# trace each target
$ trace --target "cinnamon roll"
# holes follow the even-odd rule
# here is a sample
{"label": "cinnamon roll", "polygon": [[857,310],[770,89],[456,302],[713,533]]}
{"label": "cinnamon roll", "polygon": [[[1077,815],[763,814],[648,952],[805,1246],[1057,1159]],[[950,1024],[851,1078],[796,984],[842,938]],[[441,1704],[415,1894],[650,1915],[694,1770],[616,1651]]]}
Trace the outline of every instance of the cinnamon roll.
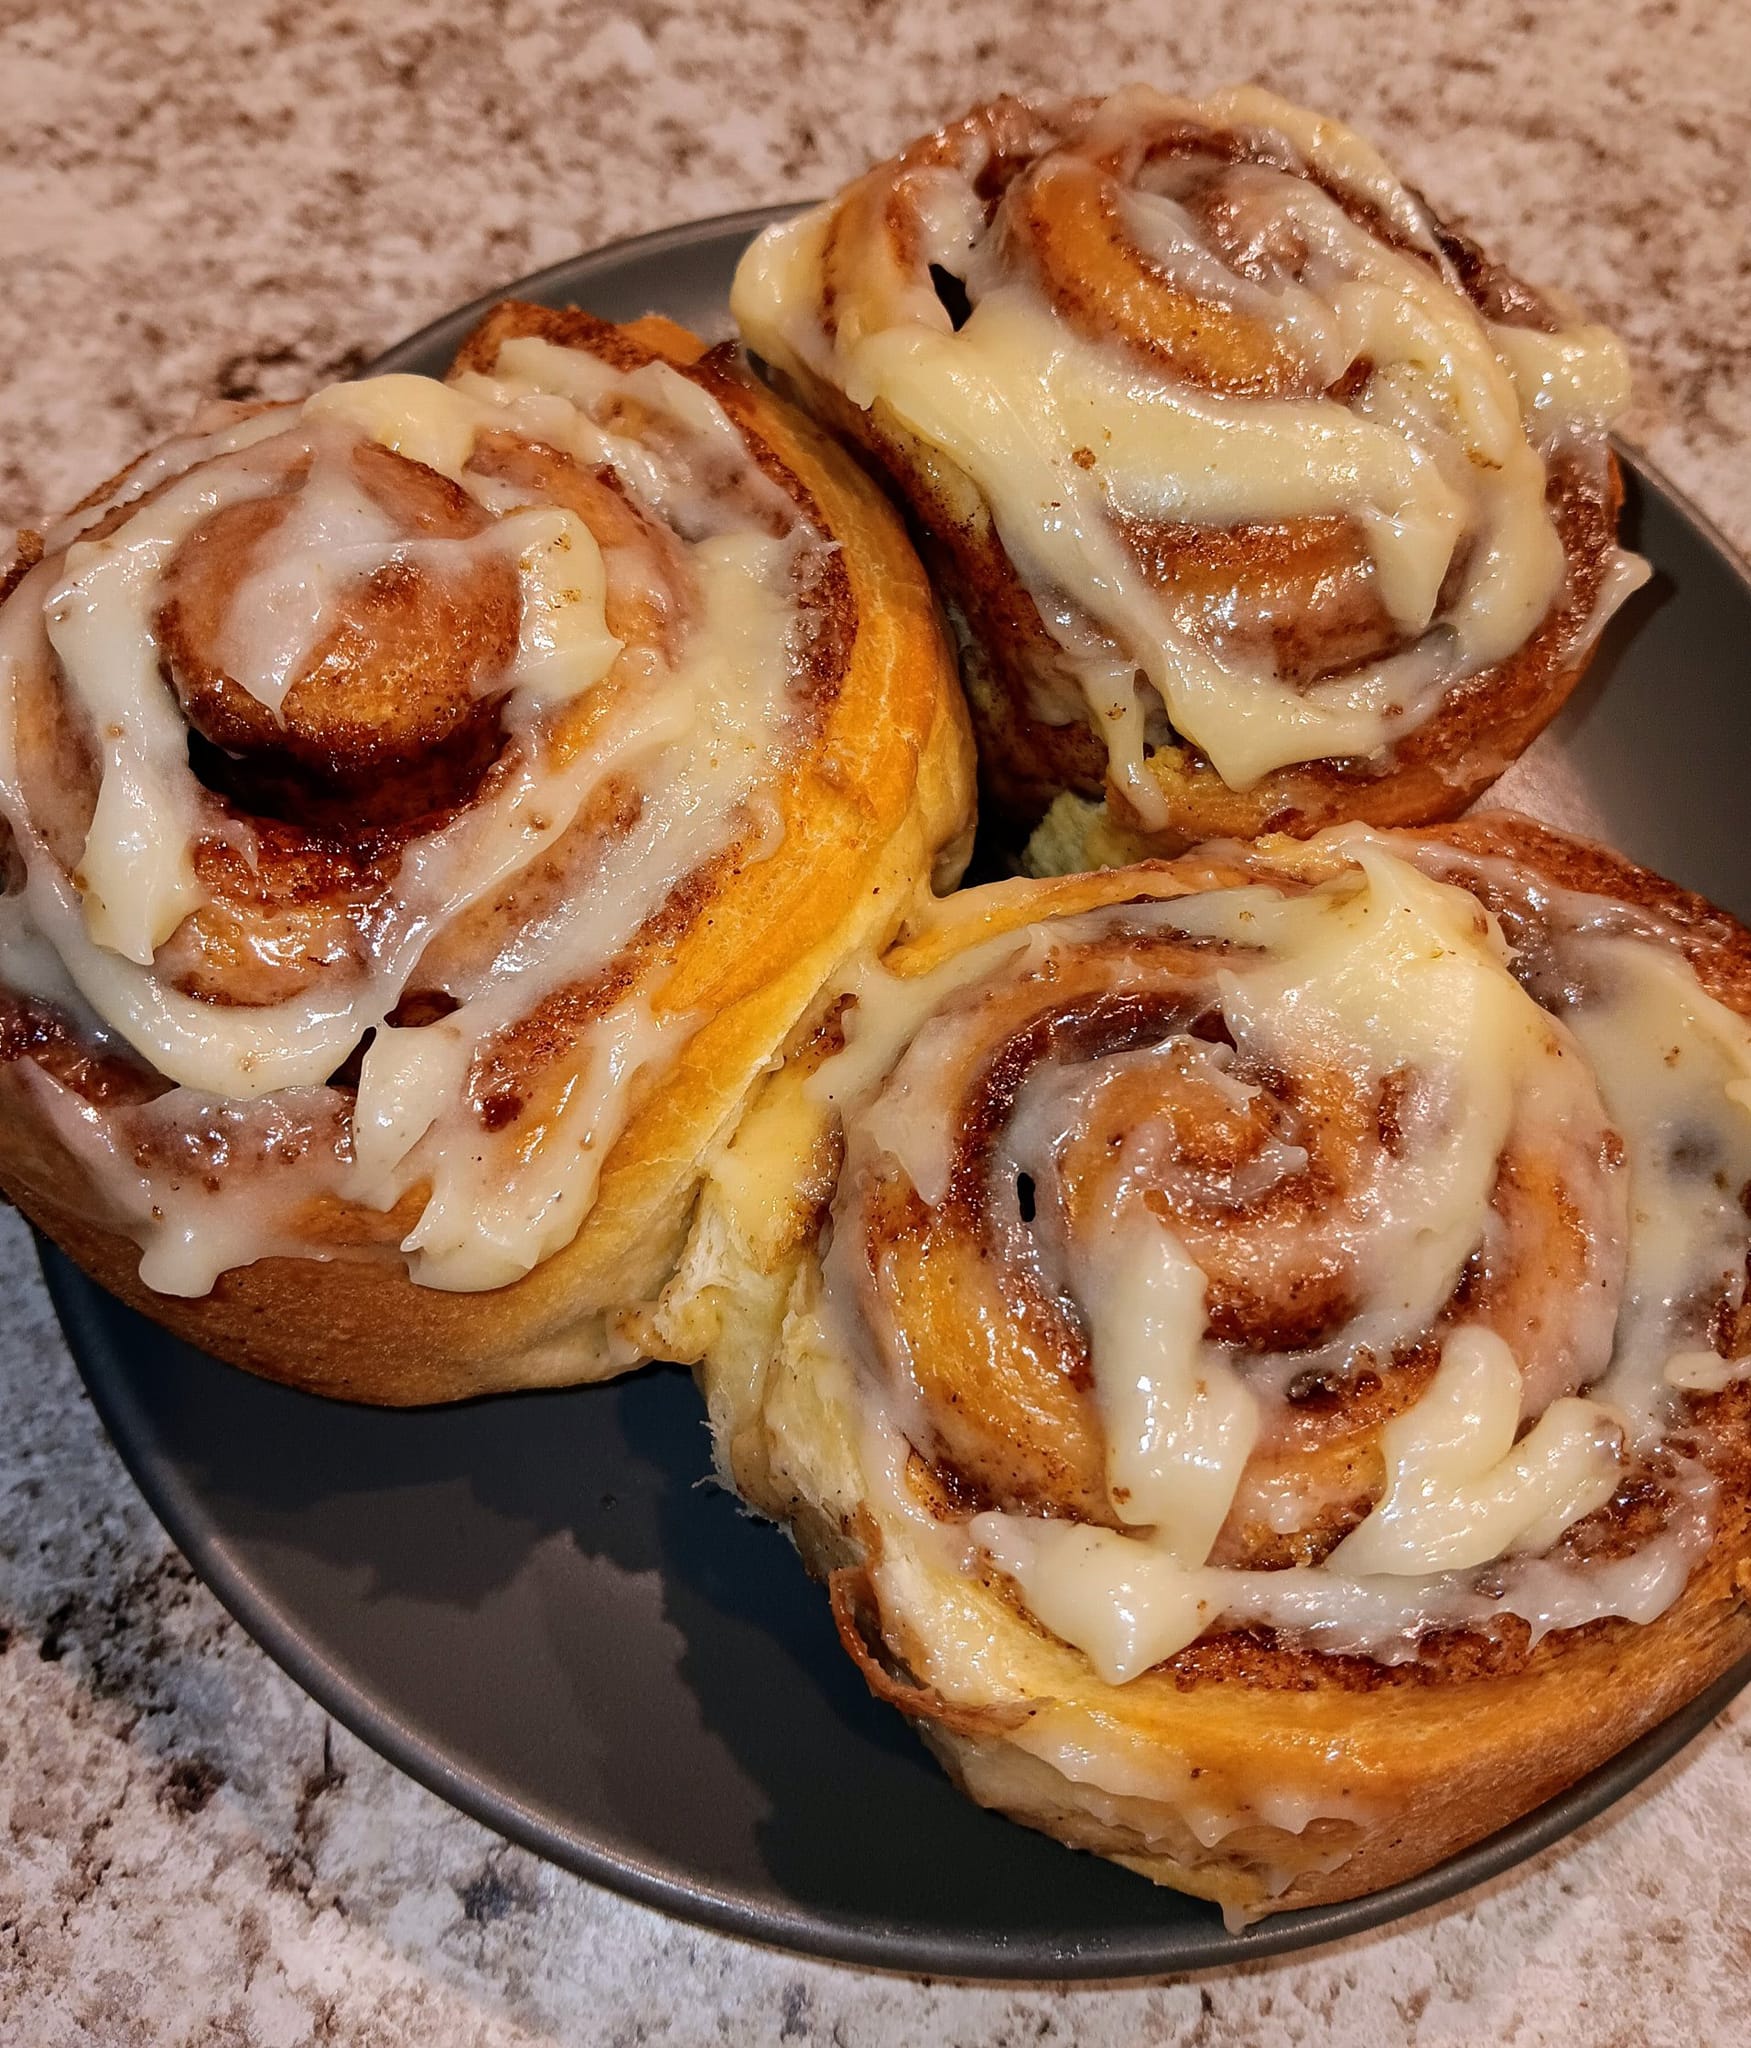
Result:
{"label": "cinnamon roll", "polygon": [[1104,100],[990,102],[866,173],[825,206],[761,236],[740,266],[732,303],[746,341],[793,391],[873,460],[913,515],[959,636],[989,799],[1019,832],[1055,805],[1035,870],[1122,862],[1223,835],[1306,834],[1338,819],[1409,825],[1454,816],[1524,749],[1573,688],[1605,622],[1646,570],[1615,543],[1620,484],[1605,434],[1627,401],[1627,362],[1617,339],[1523,284],[1448,225],[1355,133],[1250,86],[1195,101],[1132,86]]}
{"label": "cinnamon roll", "polygon": [[731,362],[664,320],[626,325],[506,303],[469,339],[448,382],[397,374],[331,387],[300,403],[220,410],[144,457],[25,551],[0,609],[0,792],[7,884],[0,906],[0,1183],[28,1217],[109,1288],[206,1349],[305,1388],[393,1404],[601,1376],[636,1360],[624,1322],[670,1276],[707,1155],[824,981],[958,869],[971,810],[970,742],[934,600],[898,521],[852,462]]}
{"label": "cinnamon roll", "polygon": [[1676,1708],[1751,1648],[1751,935],[1703,903],[1602,851],[1502,816],[1411,835],[1354,826],[1061,881],[1000,883],[950,898],[884,960],[842,983],[750,1112],[712,1185],[660,1318],[665,1343],[702,1364],[722,1472],[827,1577],[844,1646],[978,1801],[1246,1917],[1373,1891],[1428,1867],[1550,1797]]}

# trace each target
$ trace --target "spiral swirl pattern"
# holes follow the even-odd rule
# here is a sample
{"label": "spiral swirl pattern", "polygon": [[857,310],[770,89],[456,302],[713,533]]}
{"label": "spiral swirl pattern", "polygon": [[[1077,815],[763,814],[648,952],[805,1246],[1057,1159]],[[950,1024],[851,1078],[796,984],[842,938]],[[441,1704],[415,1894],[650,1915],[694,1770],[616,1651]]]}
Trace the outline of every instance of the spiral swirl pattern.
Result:
{"label": "spiral swirl pattern", "polygon": [[[786,1289],[782,1323],[750,1344],[714,1331],[704,1369],[724,1464],[750,1499],[796,1525],[806,1554],[834,1577],[842,1634],[874,1684],[916,1718],[979,1798],[1246,1908],[1367,1888],[1418,1865],[1406,1809],[1447,1795],[1412,1778],[1466,1734],[1470,1801],[1422,1839],[1427,1862],[1536,1801],[1659,1713],[1634,1687],[1697,1689],[1744,1643],[1732,1576],[1751,1556],[1751,1350],[1745,1301],[1751,1249],[1751,939],[1727,921],[1616,860],[1510,819],[1417,836],[1346,830],[1060,882],[970,891],[847,989],[742,1142],[757,1160],[764,1112],[794,1145],[798,1101],[814,1105],[827,1145],[788,1263],[748,1242]],[[1639,1672],[1614,1723],[1570,1689]]]}
{"label": "spiral swirl pattern", "polygon": [[193,1299],[258,1260],[344,1260],[458,1294],[509,1288],[577,1244],[611,1161],[643,1247],[601,1239],[615,1300],[682,1227],[686,1172],[839,951],[888,915],[879,870],[897,860],[894,916],[965,815],[963,744],[928,600],[896,525],[847,467],[727,362],[660,320],[620,330],[581,314],[507,305],[473,338],[448,382],[392,375],[221,418],[146,458],[49,536],[0,612],[0,786],[13,884],[0,909],[11,1093],[35,1137],[10,1174],[36,1212],[81,1211],[140,1245],[145,1289]]}
{"label": "spiral swirl pattern", "polygon": [[[867,173],[826,206],[761,238],[738,276],[734,308],[752,348],[886,468],[931,540],[933,566],[959,620],[990,789],[1009,812],[1031,821],[1058,795],[1109,798],[1108,859],[1175,849],[1217,833],[1312,829],[1336,817],[1408,824],[1451,815],[1516,755],[1563,700],[1604,621],[1644,572],[1614,546],[1617,485],[1604,434],[1628,395],[1623,351],[1606,331],[1565,318],[1442,223],[1358,136],[1251,87],[1194,102],[1135,87],[1100,102],[993,101]],[[1072,801],[1054,836],[1092,827]]]}

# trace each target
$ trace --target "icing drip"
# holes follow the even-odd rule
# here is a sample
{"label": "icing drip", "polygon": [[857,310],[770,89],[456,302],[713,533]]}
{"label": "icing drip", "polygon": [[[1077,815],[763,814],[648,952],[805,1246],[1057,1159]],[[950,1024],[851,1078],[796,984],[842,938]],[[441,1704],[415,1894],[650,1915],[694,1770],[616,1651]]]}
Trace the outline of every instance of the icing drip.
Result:
{"label": "icing drip", "polygon": [[1572,1523],[1610,1500],[1620,1477],[1618,1433],[1599,1403],[1567,1396],[1551,1404],[1518,1444],[1524,1379],[1509,1347],[1492,1331],[1466,1326],[1449,1338],[1433,1383],[1410,1411],[1385,1425],[1382,1447],[1387,1470],[1385,1489],[1369,1516],[1329,1555],[1326,1566],[1344,1576],[1411,1575],[1484,1564],[1514,1549],[1546,1550]]}
{"label": "icing drip", "polygon": [[[1081,685],[1116,783],[1147,828],[1164,822],[1164,804],[1145,766],[1149,718],[1160,709],[1237,790],[1295,762],[1379,756],[1430,718],[1454,685],[1520,649],[1564,598],[1566,559],[1545,494],[1556,454],[1603,464],[1605,430],[1629,399],[1625,354],[1604,328],[1575,325],[1550,334],[1487,319],[1470,301],[1422,206],[1355,135],[1251,87],[1194,103],[1131,87],[1028,163],[990,211],[976,195],[983,161],[972,142],[948,148],[951,161],[871,172],[915,233],[901,253],[865,246],[890,229],[862,190],[764,234],[738,272],[732,307],[752,346],[782,369],[807,371],[901,426],[976,484],[1010,560]],[[1274,656],[1219,623],[1194,631],[1144,570],[1127,520],[1212,528],[1315,519],[1343,519],[1366,545],[1375,595],[1407,645],[1348,672],[1297,685],[1278,674]],[[1042,224],[1074,219],[1098,240],[1114,207],[1142,268],[1137,292],[1173,291],[1199,316],[1258,340],[1273,368],[1265,386],[1235,395],[1205,389],[1112,332],[1092,339],[1058,303]],[[1145,157],[1149,136],[1177,125],[1239,134],[1257,161]],[[962,281],[971,310],[957,328],[930,287],[930,265]],[[855,233],[867,261],[826,289],[830,240]],[[1311,173],[1389,222],[1406,249],[1364,226]],[[1614,603],[1646,573],[1606,575]],[[1585,620],[1572,652],[1604,622]]]}
{"label": "icing drip", "polygon": [[[1393,842],[1356,829],[1338,839],[1351,865],[1312,888],[1254,885],[1055,918],[969,946],[926,975],[864,970],[844,1018],[845,1044],[809,1084],[845,1121],[847,1154],[818,1310],[828,1348],[858,1361],[866,1471],[904,1472],[907,1446],[932,1443],[929,1397],[904,1377],[906,1304],[885,1297],[862,1232],[895,1186],[938,1209],[965,1198],[964,1092],[1003,1041],[1038,1045],[1045,1018],[1086,1016],[1095,961],[1102,1000],[1137,1017],[1145,997],[1169,1006],[1142,1044],[1087,1058],[1056,1050],[1027,1067],[981,1173],[992,1256],[1067,1309],[1086,1344],[1101,1432],[1109,1525],[999,1505],[949,1527],[917,1515],[912,1536],[947,1570],[1002,1573],[1038,1620],[1122,1684],[1216,1627],[1269,1626],[1320,1650],[1402,1662],[1427,1631],[1523,1619],[1533,1639],[1613,1614],[1646,1622],[1675,1600],[1712,1533],[1713,1481],[1687,1439],[1684,1400],[1751,1371],[1708,1348],[1715,1304],[1741,1305],[1751,1236],[1739,1195],[1751,1178],[1751,1029],[1705,992],[1666,928],[1587,898],[1536,899],[1540,944],[1517,953],[1463,881],[1480,868],[1434,846],[1407,860]],[[1312,1560],[1265,1569],[1224,1560],[1243,1522],[1295,1540],[1356,1485],[1308,1463],[1292,1389],[1316,1374],[1350,1385],[1429,1345],[1437,1356],[1378,1431],[1378,1477]],[[1222,1323],[1249,1273],[1282,1287],[1336,1289],[1341,1328],[1281,1351]],[[1603,1555],[1564,1536],[1651,1469],[1667,1502],[1658,1527]],[[1353,1159],[1339,1139],[1352,1100],[1370,1111]],[[899,1512],[903,1478],[880,1489],[885,1512]],[[1554,1224],[1525,1207],[1536,1184]]]}
{"label": "icing drip", "polygon": [[1207,1279],[1170,1231],[1129,1232],[1121,1228],[1103,1233],[1081,1286],[1106,1434],[1108,1490],[1123,1521],[1150,1527],[1156,1542],[1182,1564],[1203,1564],[1230,1510],[1239,1476],[1258,1434],[1257,1403],[1229,1362],[1204,1340]]}
{"label": "icing drip", "polygon": [[264,561],[259,561],[227,611],[215,653],[228,676],[277,714],[289,689],[332,624],[338,595],[389,563],[408,559],[418,544],[395,546],[395,524],[361,486],[351,469],[352,436],[343,433],[325,437],[313,449],[312,467]]}
{"label": "icing drip", "polygon": [[[102,742],[103,768],[97,803],[77,878],[91,942],[143,967],[201,898],[191,851],[196,801],[187,787],[186,736],[159,680],[157,649],[150,621],[159,574],[181,532],[174,513],[153,532],[132,531],[148,522],[138,518],[108,542],[77,542],[66,552],[65,579],[48,593],[43,610],[45,629],[76,701],[82,704]],[[211,502],[206,492],[185,493],[184,515]]]}
{"label": "icing drip", "polygon": [[[0,615],[0,804],[25,864],[24,889],[6,902],[0,949],[9,986],[54,1000],[98,1042],[125,1041],[173,1087],[124,1109],[89,1104],[41,1072],[32,1081],[53,1122],[144,1250],[142,1274],[160,1292],[202,1294],[225,1268],[273,1253],[331,1256],[310,1220],[324,1202],[414,1216],[401,1245],[414,1278],[440,1288],[504,1286],[570,1242],[592,1204],[601,1167],[652,1073],[674,1060],[698,1021],[665,1004],[663,954],[645,936],[679,884],[736,851],[755,862],[776,844],[761,789],[794,750],[802,607],[829,544],[761,468],[717,399],[667,364],[622,372],[581,352],[526,339],[505,344],[494,376],[374,378],[184,438],[139,463],[16,590]],[[216,1003],[184,991],[163,949],[211,901],[201,855],[222,845],[253,861],[254,827],[197,781],[156,635],[167,564],[213,515],[271,497],[285,502],[229,596],[214,647],[223,675],[276,719],[362,589],[387,575],[451,577],[490,562],[511,568],[518,602],[515,654],[473,686],[501,698],[502,751],[472,799],[406,839],[394,864],[347,913],[359,943],[301,973],[281,1001]],[[50,679],[98,739],[97,801],[76,873],[62,865],[24,795],[19,721]],[[475,461],[484,437],[563,455],[619,478],[628,522],[657,537],[640,548],[620,528],[608,553],[581,515]],[[445,477],[484,513],[469,538],[408,532],[366,486],[354,456],[372,444]],[[525,1018],[562,998],[577,1012],[509,1118],[484,1115],[482,1074],[515,1054]],[[437,972],[448,1010],[427,1025],[388,1021],[422,974]],[[610,605],[651,622],[635,646],[608,628]],[[484,947],[479,933],[495,902],[513,906],[503,939]],[[356,1099],[329,1078],[363,1046]]]}
{"label": "icing drip", "polygon": [[1751,1184],[1751,1027],[1701,989],[1688,965],[1673,950],[1604,934],[1580,937],[1564,952],[1574,971],[1601,991],[1600,999],[1580,1001],[1571,1025],[1594,1069],[1610,1114],[1627,1147],[1631,1185],[1629,1269],[1612,1364],[1598,1391],[1638,1445],[1656,1441],[1669,1410],[1669,1387],[1709,1390],[1751,1373],[1751,1357],[1730,1362],[1698,1349],[1707,1334],[1702,1305],[1725,1298],[1743,1300],[1748,1238],[1742,1192]]}

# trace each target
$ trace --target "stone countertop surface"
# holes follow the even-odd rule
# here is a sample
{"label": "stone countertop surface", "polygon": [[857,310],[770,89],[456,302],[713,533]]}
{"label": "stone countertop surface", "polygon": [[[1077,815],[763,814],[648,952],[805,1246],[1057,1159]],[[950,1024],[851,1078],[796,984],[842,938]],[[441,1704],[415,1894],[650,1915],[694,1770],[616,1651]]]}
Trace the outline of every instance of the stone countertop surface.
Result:
{"label": "stone countertop surface", "polygon": [[[0,0],[0,523],[24,524],[69,502],[209,396],[284,396],[353,369],[388,342],[459,302],[580,249],[672,221],[823,191],[874,155],[999,87],[1074,89],[1138,77],[1200,89],[1247,75],[1350,118],[1517,269],[1569,289],[1628,338],[1640,380],[1630,433],[1742,548],[1751,547],[1751,16],[1701,0],[1532,7],[1508,0],[1162,6],[1159,0],[768,0],[347,4],[248,0]],[[699,1933],[545,1866],[446,1808],[329,1723],[219,1610],[138,1500],[79,1387],[20,1226],[7,1219],[0,1244],[0,2041],[35,2048],[90,2042],[281,2048],[312,2042],[499,2048],[543,2043],[1178,2044],[1728,2044],[1751,2037],[1751,1695],[1624,1805],[1479,1894],[1330,1950],[1157,1986],[994,1989],[858,1974]]]}

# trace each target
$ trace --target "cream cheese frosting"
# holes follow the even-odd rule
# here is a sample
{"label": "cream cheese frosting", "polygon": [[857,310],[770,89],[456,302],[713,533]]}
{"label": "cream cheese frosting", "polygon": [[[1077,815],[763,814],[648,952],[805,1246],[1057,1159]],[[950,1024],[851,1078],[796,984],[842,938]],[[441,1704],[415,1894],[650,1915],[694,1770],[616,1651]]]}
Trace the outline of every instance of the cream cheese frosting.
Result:
{"label": "cream cheese frosting", "polygon": [[[576,1032],[569,1078],[546,1119],[502,1134],[484,1125],[469,1077],[498,1039],[550,995],[607,975],[681,881],[743,842],[760,858],[762,782],[795,746],[805,593],[831,545],[760,465],[717,398],[665,362],[628,371],[538,338],[505,342],[490,375],[375,377],[182,437],[128,472],[107,498],[66,524],[0,610],[0,805],[25,872],[5,911],[4,965],[14,988],[62,1003],[96,1045],[127,1045],[172,1088],[117,1118],[38,1069],[32,1080],[54,1124],[143,1249],[142,1276],[160,1292],[202,1294],[224,1268],[278,1251],[325,1256],[300,1229],[311,1203],[329,1199],[385,1210],[417,1195],[417,1219],[401,1247],[416,1281],[466,1291],[508,1284],[570,1240],[590,1207],[600,1167],[646,1078],[674,1058],[696,1021],[664,1006],[660,963],[647,962]],[[289,490],[290,510],[251,558],[219,642],[227,677],[275,718],[347,596],[389,570],[499,560],[513,570],[518,610],[516,653],[493,677],[506,747],[474,801],[414,832],[370,914],[357,957],[315,968],[280,1002],[218,1003],[180,987],[165,948],[206,902],[201,848],[223,843],[250,860],[254,826],[197,779],[156,629],[167,563],[214,513]],[[543,869],[614,788],[642,791],[632,819],[567,896],[448,988],[449,1014],[417,1027],[389,1021],[436,944]],[[606,555],[585,520],[473,462],[483,436],[516,436],[582,463],[674,534],[675,589],[647,588],[638,562]],[[46,674],[99,753],[97,802],[76,868],[62,865],[24,790],[17,737],[28,690]],[[403,455],[456,485],[488,516],[467,540],[400,534],[354,475],[353,452],[366,443]],[[667,619],[665,648],[622,648],[605,609],[614,578]],[[255,1163],[245,1176],[191,1170],[189,1146]],[[330,1086],[330,1075],[363,1049],[356,1096]]]}
{"label": "cream cheese frosting", "polygon": [[[1165,717],[1238,790],[1285,766],[1333,758],[1375,761],[1432,717],[1456,685],[1519,650],[1562,601],[1568,571],[1547,490],[1559,451],[1604,463],[1606,430],[1628,402],[1627,358],[1607,329],[1575,320],[1544,328],[1487,316],[1472,300],[1422,201],[1351,131],[1251,86],[1190,101],[1131,86],[1080,122],[1040,109],[1069,132],[987,204],[976,149],[868,174],[891,198],[878,227],[843,225],[856,206],[875,218],[873,198],[834,201],[762,235],[738,272],[732,306],[749,345],[783,372],[818,379],[973,482],[1046,630],[1058,641],[1109,754],[1109,775],[1146,828],[1166,818],[1146,765],[1153,717]],[[1127,520],[1211,528],[1341,518],[1363,538],[1378,599],[1404,642],[1400,650],[1308,684],[1288,681],[1250,640],[1188,629],[1127,538]],[[1115,206],[1149,284],[1269,342],[1266,388],[1232,393],[1204,386],[1117,334],[1091,335],[1057,303],[1017,212],[1021,192],[1043,212],[1075,206],[1107,232]],[[1150,158],[1149,136],[1183,127],[1243,140],[1248,160]],[[1602,579],[1607,601],[1579,626],[1575,654],[1646,571],[1622,554]],[[969,309],[958,326],[929,282],[932,267],[963,285]],[[839,233],[861,233],[859,264],[824,268]],[[877,260],[868,242],[890,232],[902,239]],[[1195,178],[1206,191],[1196,212],[1180,188]]]}
{"label": "cream cheese frosting", "polygon": [[[1267,1624],[1315,1648],[1400,1662],[1426,1631],[1519,1616],[1537,1637],[1614,1614],[1647,1622],[1675,1600],[1711,1529],[1712,1479],[1686,1441],[1684,1395],[1743,1379],[1751,1365],[1700,1347],[1699,1304],[1741,1298],[1751,1233],[1739,1197],[1751,1180],[1751,1028],[1709,994],[1659,920],[1579,896],[1548,905],[1550,961],[1522,961],[1470,888],[1465,858],[1351,829],[1341,872],[1306,889],[1260,883],[1040,921],[967,946],[924,975],[865,967],[843,1021],[845,1043],[808,1085],[845,1123],[848,1149],[811,1352],[851,1360],[842,1394],[862,1420],[859,1459],[879,1516],[898,1518],[871,1571],[899,1573],[916,1598],[918,1573],[1002,1573],[1037,1620],[1121,1684],[1217,1628]],[[1104,1446],[1112,1524],[993,1508],[948,1524],[908,1506],[907,1445],[929,1448],[925,1397],[905,1380],[906,1345],[871,1346],[868,1318],[886,1313],[872,1293],[858,1219],[877,1188],[908,1187],[939,1208],[955,1183],[954,1077],[992,1056],[980,1019],[997,995],[1044,1017],[1079,950],[1099,947],[1105,988],[1118,1003],[1151,987],[1151,949],[1164,935],[1214,945],[1205,988],[1223,1027],[1216,1037],[1172,1033],[1128,1052],[1033,1067],[1008,1116],[984,1199],[997,1219],[994,1258],[1023,1258],[1084,1331]],[[1245,1205],[1280,1182],[1318,1186],[1317,1124],[1285,1128],[1249,1157],[1246,1186],[1214,1180],[1172,1138],[1176,1100],[1245,1117],[1269,1071],[1336,1075],[1369,1102],[1391,1083],[1397,1128],[1342,1199],[1326,1191],[1296,1237],[1340,1257],[1349,1302],[1341,1336],[1310,1352],[1262,1353],[1212,1330],[1212,1284],[1177,1218],[1211,1202]],[[1283,1476],[1255,1500],[1281,1534],[1318,1526],[1321,1484],[1294,1480],[1292,1385],[1313,1364],[1343,1384],[1435,1331],[1439,1356],[1414,1399],[1384,1424],[1373,1504],[1316,1562],[1259,1570],[1212,1557],[1262,1445],[1289,1445]],[[1582,1275],[1543,1270],[1533,1246],[1515,1311],[1464,1312],[1461,1278],[1479,1256],[1505,1270],[1502,1174],[1516,1157],[1548,1166],[1586,1250]],[[1670,1511],[1655,1532],[1601,1556],[1560,1543],[1651,1458],[1663,1473]],[[1071,1146],[1101,1150],[1111,1162],[1093,1209],[1063,1180]],[[1538,1000],[1540,974],[1562,979],[1560,1016]],[[1137,1108],[1139,1080],[1158,1093],[1157,1127]],[[1022,1219],[1012,1214],[1018,1175],[1030,1190]]]}

